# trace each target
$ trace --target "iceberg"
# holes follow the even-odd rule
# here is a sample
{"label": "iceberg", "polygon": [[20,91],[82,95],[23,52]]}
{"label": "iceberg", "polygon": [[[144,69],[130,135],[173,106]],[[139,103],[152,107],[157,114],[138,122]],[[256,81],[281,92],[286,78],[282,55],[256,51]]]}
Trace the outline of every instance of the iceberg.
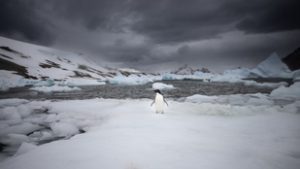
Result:
{"label": "iceberg", "polygon": [[250,77],[273,78],[292,78],[292,73],[291,71],[286,64],[284,64],[276,53],[272,53],[267,59],[258,64],[256,68],[252,69],[250,73]]}

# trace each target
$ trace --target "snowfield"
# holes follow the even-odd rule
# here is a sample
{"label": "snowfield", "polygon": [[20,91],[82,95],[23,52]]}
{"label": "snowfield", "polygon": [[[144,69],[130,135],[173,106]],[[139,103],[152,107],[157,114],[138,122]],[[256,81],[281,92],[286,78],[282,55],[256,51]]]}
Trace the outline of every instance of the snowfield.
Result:
{"label": "snowfield", "polygon": [[[1,143],[12,144],[7,148],[9,152],[18,151],[15,155],[6,159],[0,163],[0,169],[81,169],[85,168],[94,169],[104,168],[109,169],[180,169],[184,168],[195,169],[204,168],[208,169],[212,168],[275,169],[298,169],[300,165],[300,122],[299,101],[291,101],[283,105],[276,104],[273,98],[263,94],[253,94],[251,95],[207,96],[196,95],[189,97],[182,101],[170,101],[165,114],[155,114],[149,99],[130,100],[102,99],[49,101],[32,101],[20,99],[9,99],[0,101],[1,113]],[[45,144],[37,144],[50,138],[65,138]]]}

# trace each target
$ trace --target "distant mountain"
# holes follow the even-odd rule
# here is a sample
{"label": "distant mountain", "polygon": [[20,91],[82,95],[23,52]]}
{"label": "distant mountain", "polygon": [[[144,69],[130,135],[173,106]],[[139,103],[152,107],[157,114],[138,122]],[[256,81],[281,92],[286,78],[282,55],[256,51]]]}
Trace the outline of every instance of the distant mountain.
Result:
{"label": "distant mountain", "polygon": [[117,74],[121,74],[127,76],[131,74],[135,74],[139,75],[143,73],[136,70],[127,68],[120,69],[114,68],[105,68],[96,64],[85,56],[84,55],[58,50],[51,48],[35,45],[10,39],[2,37],[0,37],[0,71],[3,70],[12,72],[14,74],[19,75],[27,79],[43,80],[47,80],[49,79],[61,81],[61,80],[74,79],[92,79],[100,81],[104,81],[108,78],[116,76]]}
{"label": "distant mountain", "polygon": [[178,68],[177,70],[171,72],[171,73],[179,75],[192,75],[196,72],[210,73],[209,69],[205,68],[200,68],[202,69],[196,68],[191,67],[186,64],[186,65],[183,66]]}
{"label": "distant mountain", "polygon": [[298,48],[294,51],[282,59],[282,60],[292,71],[300,69],[300,47]]}

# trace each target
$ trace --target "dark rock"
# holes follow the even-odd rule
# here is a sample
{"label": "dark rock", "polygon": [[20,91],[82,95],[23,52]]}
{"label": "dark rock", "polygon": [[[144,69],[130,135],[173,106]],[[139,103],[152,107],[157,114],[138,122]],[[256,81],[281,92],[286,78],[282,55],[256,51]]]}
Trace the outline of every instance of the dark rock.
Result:
{"label": "dark rock", "polygon": [[293,71],[296,70],[300,69],[300,47],[288,55],[284,58],[282,60],[289,68],[289,69]]}

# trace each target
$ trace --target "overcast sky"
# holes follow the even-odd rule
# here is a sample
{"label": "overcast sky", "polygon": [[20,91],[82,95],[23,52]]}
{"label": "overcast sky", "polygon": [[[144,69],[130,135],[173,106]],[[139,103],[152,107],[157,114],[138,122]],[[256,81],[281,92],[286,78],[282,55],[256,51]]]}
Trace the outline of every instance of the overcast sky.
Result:
{"label": "overcast sky", "polygon": [[82,53],[93,60],[103,65],[135,68],[145,71],[165,71],[174,69],[179,66],[186,64],[198,67],[206,67],[215,72],[230,68],[243,67],[253,67],[273,52],[277,52],[282,57],[300,46],[300,0],[253,0],[249,1],[237,0],[48,0],[44,1],[38,0],[0,0],[0,35],[7,37],[75,52]]}

